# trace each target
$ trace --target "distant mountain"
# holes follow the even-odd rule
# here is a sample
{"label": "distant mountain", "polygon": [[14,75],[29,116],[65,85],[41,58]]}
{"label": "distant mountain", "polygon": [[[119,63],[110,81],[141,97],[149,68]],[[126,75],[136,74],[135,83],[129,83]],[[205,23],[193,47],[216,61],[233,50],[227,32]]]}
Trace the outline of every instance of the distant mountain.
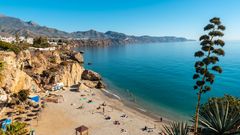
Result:
{"label": "distant mountain", "polygon": [[21,36],[33,37],[42,36],[46,36],[50,38],[71,38],[77,40],[84,39],[101,40],[105,39],[110,40],[112,44],[122,44],[137,43],[141,43],[162,42],[170,42],[189,41],[185,38],[179,37],[173,37],[175,36],[170,37],[166,36],[167,37],[162,37],[142,36],[132,36],[117,32],[112,31],[108,31],[104,33],[93,30],[85,31],[78,31],[70,33],[53,28],[45,27],[47,26],[42,26],[32,21],[25,22],[17,18],[5,16],[0,14],[0,35],[14,35],[17,33]]}
{"label": "distant mountain", "polygon": [[0,16],[0,32],[6,33],[9,34],[14,35],[17,33],[19,33],[19,35],[33,37],[40,36],[57,37],[70,37],[69,34],[69,33],[52,28],[44,27],[46,26],[41,26],[36,23],[32,22],[34,21],[25,22],[17,18],[4,16],[2,16],[4,15]]}

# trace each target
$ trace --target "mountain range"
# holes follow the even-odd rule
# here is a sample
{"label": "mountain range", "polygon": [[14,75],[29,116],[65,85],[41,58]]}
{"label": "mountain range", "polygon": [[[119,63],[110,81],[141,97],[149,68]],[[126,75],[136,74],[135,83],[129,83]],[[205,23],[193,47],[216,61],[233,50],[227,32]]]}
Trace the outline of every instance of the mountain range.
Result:
{"label": "mountain range", "polygon": [[57,29],[39,25],[39,24],[32,21],[27,21],[27,22],[17,18],[8,16],[0,15],[0,35],[14,35],[17,33],[21,36],[29,37],[33,37],[44,36],[51,38],[70,38],[75,40],[90,39],[96,40],[100,39],[104,39],[111,40],[113,44],[114,43],[118,44],[125,43],[123,44],[130,43],[141,43],[162,42],[175,42],[188,41],[188,39],[182,37],[166,36],[161,37],[145,36],[134,36],[112,31],[108,31],[104,33],[93,30],[85,31],[81,31],[71,32],[71,33],[60,30]]}

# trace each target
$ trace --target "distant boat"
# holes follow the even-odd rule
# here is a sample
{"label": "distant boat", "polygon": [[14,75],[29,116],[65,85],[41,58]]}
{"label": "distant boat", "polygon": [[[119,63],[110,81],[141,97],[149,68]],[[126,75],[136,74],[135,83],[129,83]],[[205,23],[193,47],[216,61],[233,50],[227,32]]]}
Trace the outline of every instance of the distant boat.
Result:
{"label": "distant boat", "polygon": [[88,65],[92,65],[92,63],[90,62],[88,62]]}

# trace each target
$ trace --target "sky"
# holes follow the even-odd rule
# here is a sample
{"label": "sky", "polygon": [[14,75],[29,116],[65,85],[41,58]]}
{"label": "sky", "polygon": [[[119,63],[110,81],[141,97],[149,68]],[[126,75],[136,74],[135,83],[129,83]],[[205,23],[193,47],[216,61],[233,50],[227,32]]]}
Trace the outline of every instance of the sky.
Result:
{"label": "sky", "polygon": [[208,22],[211,17],[220,17],[223,23],[226,27],[225,36],[225,40],[240,40],[240,0],[0,0],[0,14],[2,14],[22,19],[27,22],[31,20],[41,25],[55,28],[69,32],[78,31],[85,31],[91,29],[103,32],[110,30],[132,35],[170,36],[186,37],[192,39],[198,39],[199,36],[204,33],[203,28]]}

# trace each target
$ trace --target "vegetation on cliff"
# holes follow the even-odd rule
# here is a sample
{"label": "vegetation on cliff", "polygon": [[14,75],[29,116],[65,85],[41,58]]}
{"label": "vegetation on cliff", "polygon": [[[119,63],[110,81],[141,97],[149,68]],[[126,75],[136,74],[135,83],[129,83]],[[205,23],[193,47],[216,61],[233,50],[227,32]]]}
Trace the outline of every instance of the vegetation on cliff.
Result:
{"label": "vegetation on cliff", "polygon": [[26,123],[16,122],[11,123],[13,124],[7,125],[6,131],[5,132],[2,130],[0,130],[0,135],[27,135],[28,131],[26,128],[27,128],[27,124]]}
{"label": "vegetation on cliff", "polygon": [[50,47],[50,43],[49,45],[47,37],[36,37],[38,38],[34,38],[33,45],[31,46],[38,48],[43,48]]}
{"label": "vegetation on cliff", "polygon": [[14,44],[9,43],[2,41],[0,41],[0,50],[7,51],[12,51],[17,54],[21,51],[21,48],[18,46]]}

